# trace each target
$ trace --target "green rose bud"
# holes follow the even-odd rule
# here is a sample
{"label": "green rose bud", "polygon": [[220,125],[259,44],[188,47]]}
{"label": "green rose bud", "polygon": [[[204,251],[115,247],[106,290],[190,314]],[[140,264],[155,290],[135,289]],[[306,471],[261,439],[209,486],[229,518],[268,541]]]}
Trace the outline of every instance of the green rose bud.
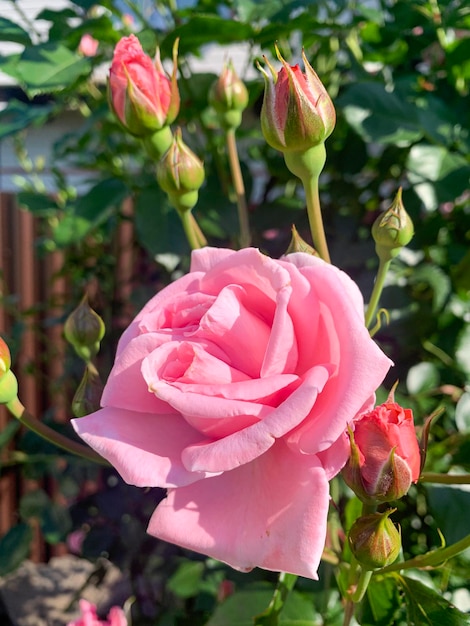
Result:
{"label": "green rose bud", "polygon": [[384,513],[376,513],[358,518],[350,529],[348,538],[350,547],[353,554],[359,563],[365,568],[370,570],[384,567],[394,562],[400,553],[401,545],[401,535],[389,517],[396,509],[390,509]]}
{"label": "green rose bud", "polygon": [[214,82],[209,91],[209,101],[218,114],[222,126],[227,129],[231,128],[235,130],[241,123],[243,110],[247,107],[249,100],[248,90],[236,73],[231,60],[224,68],[218,80]]}
{"label": "green rose bud", "polygon": [[105,326],[101,317],[89,306],[86,294],[79,305],[68,317],[65,323],[64,330],[64,335],[67,340],[74,348],[79,357],[88,362],[95,357],[99,350],[100,343],[105,333]]}
{"label": "green rose bud", "polygon": [[319,256],[315,249],[306,242],[299,234],[294,224],[291,229],[292,234],[290,243],[285,253],[287,255],[292,253],[301,252],[309,254],[315,256]]}
{"label": "green rose bud", "polygon": [[401,248],[407,245],[412,239],[414,232],[413,224],[410,217],[404,207],[402,200],[402,190],[400,187],[392,204],[392,206],[376,219],[372,227],[372,235],[376,243],[376,252],[380,260],[384,262],[392,259],[397,256]]}

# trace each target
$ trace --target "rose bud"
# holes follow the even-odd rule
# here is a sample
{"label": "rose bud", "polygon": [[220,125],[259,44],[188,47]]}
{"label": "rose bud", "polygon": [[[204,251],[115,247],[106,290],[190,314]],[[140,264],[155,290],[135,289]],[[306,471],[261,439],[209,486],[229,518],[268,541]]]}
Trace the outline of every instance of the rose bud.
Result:
{"label": "rose bud", "polygon": [[202,162],[183,141],[181,129],[177,128],[172,144],[157,166],[156,173],[158,182],[161,187],[168,195],[171,202],[179,212],[184,212],[193,208],[197,202],[199,189],[204,181],[204,168]]}
{"label": "rose bud", "polygon": [[243,110],[247,107],[249,99],[248,90],[237,74],[231,61],[223,67],[224,68],[218,80],[214,82],[209,91],[209,101],[218,114],[222,126],[227,129],[230,128],[236,129],[241,123]]}
{"label": "rose bud", "polygon": [[317,257],[319,256],[315,249],[306,242],[299,234],[295,226],[296,225],[292,225],[291,232],[292,234],[290,243],[285,253],[285,255],[291,254],[297,252],[303,252]]}
{"label": "rose bud", "polygon": [[7,372],[10,370],[11,364],[11,356],[9,348],[5,341],[0,336],[0,378]]}
{"label": "rose bud", "polygon": [[167,75],[161,63],[158,48],[154,62],[143,52],[140,42],[134,34],[121,39],[115,49],[109,77],[109,99],[111,108],[124,127],[132,134],[143,137],[153,133],[172,123],[179,112],[180,100],[176,79],[177,45],[173,48],[173,71],[171,77]]}
{"label": "rose bud", "polygon": [[419,479],[420,471],[420,456],[419,447],[415,432],[412,411],[403,407],[392,401],[388,401],[354,421],[354,432],[350,429],[351,454],[347,463],[343,470],[343,479],[363,502],[369,503],[397,500],[407,493],[411,484]]}
{"label": "rose bud", "polygon": [[264,58],[272,76],[258,65],[265,78],[265,91],[261,114],[261,126],[263,134],[268,144],[282,152],[297,151],[303,151],[317,145],[322,144],[334,129],[336,118],[334,106],[325,88],[309,63],[303,50],[302,57],[306,72],[302,72],[298,65],[290,66],[282,57],[276,46],[276,53],[283,66],[278,73],[274,69],[266,58]]}
{"label": "rose bud", "polygon": [[401,535],[389,517],[396,509],[390,509],[384,513],[376,513],[358,518],[354,523],[350,529],[348,539],[351,550],[358,562],[367,569],[376,569],[393,563],[399,555],[401,547]]}
{"label": "rose bud", "polygon": [[404,207],[402,200],[402,189],[399,188],[394,200],[388,210],[387,210],[376,219],[372,227],[372,235],[376,244],[376,252],[381,261],[388,261],[397,256],[401,248],[407,245],[412,239],[414,232],[413,224],[410,217]]}
{"label": "rose bud", "polygon": [[96,56],[98,49],[99,45],[99,41],[97,40],[88,33],[85,33],[81,38],[79,45],[78,50],[83,56],[92,57]]}
{"label": "rose bud", "polygon": [[102,319],[88,304],[87,296],[85,295],[79,305],[68,317],[65,323],[64,330],[64,334],[66,339],[74,348],[79,357],[88,363],[98,353],[101,341],[105,333],[105,326]]}

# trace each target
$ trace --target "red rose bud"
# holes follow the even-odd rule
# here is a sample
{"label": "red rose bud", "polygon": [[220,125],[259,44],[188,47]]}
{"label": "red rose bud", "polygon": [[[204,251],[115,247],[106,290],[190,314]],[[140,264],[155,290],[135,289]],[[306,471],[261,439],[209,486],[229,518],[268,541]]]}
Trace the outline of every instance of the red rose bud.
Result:
{"label": "red rose bud", "polygon": [[364,567],[369,570],[384,567],[394,562],[400,553],[401,545],[401,535],[389,517],[396,509],[391,509],[383,513],[376,513],[359,518],[355,521],[350,530],[348,539],[351,550],[358,562]]}
{"label": "red rose bud", "polygon": [[157,180],[162,189],[167,193],[171,202],[178,211],[184,211],[192,209],[196,204],[198,197],[198,191],[204,181],[205,174],[202,162],[183,141],[182,136],[181,129],[177,128],[173,141],[170,148],[158,163],[156,171],[157,176]]}
{"label": "red rose bud", "polygon": [[98,353],[101,341],[105,333],[105,326],[102,319],[88,304],[87,296],[85,295],[79,305],[68,317],[65,323],[64,330],[64,335],[67,340],[74,348],[79,357],[88,363]]}
{"label": "red rose bud", "polygon": [[295,151],[304,151],[325,141],[334,129],[336,118],[334,106],[325,88],[309,63],[303,50],[302,57],[306,72],[302,72],[298,65],[291,66],[282,58],[276,46],[276,53],[283,66],[278,74],[265,57],[264,59],[272,75],[270,75],[258,65],[265,78],[265,91],[261,114],[261,126],[263,134],[268,144],[282,152]]}
{"label": "red rose bud", "polygon": [[174,121],[179,111],[180,101],[176,78],[177,60],[177,41],[173,50],[173,71],[171,77],[167,75],[161,63],[158,48],[154,62],[143,52],[140,42],[134,34],[121,39],[115,49],[109,77],[109,94],[110,106],[120,121],[131,134],[143,137],[153,133]]}
{"label": "red rose bud", "polygon": [[231,61],[225,65],[219,79],[212,84],[209,94],[209,101],[218,114],[221,124],[225,128],[237,128],[241,123],[243,110],[247,107],[249,99],[248,90],[236,73]]}
{"label": "red rose bud", "polygon": [[397,500],[407,493],[411,484],[419,479],[420,471],[420,454],[414,426],[412,410],[403,408],[393,401],[388,401],[354,421],[354,433],[350,429],[351,455],[343,471],[343,479],[362,501],[369,503]]}
{"label": "red rose bud", "polygon": [[9,348],[5,341],[0,336],[0,379],[10,370],[11,364],[11,356]]}
{"label": "red rose bud", "polygon": [[413,224],[410,217],[404,207],[402,200],[402,190],[400,187],[391,206],[382,214],[376,219],[372,227],[372,235],[376,244],[376,252],[379,258],[383,261],[388,261],[397,256],[401,248],[407,245],[412,239],[414,232]]}

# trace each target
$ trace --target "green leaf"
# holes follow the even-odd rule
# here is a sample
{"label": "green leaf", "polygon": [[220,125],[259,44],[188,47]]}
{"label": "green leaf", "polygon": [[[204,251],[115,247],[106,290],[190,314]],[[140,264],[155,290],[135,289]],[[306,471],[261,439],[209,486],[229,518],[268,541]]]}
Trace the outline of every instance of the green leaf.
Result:
{"label": "green leaf", "polygon": [[445,147],[422,144],[411,147],[406,164],[409,180],[413,184],[415,192],[423,203],[427,211],[433,211],[443,202],[453,201],[467,189],[470,176],[470,167],[464,157],[459,154],[448,151]]}
{"label": "green leaf", "polygon": [[445,303],[451,291],[451,281],[448,275],[438,266],[430,263],[426,263],[414,268],[409,280],[410,284],[417,285],[424,283],[430,286],[433,291],[433,302],[432,307],[433,313],[438,313]]}
{"label": "green leaf", "polygon": [[51,217],[55,215],[59,209],[57,203],[51,198],[49,196],[34,192],[22,191],[17,196],[18,204],[35,215],[43,217]]}
{"label": "green leaf", "polygon": [[82,57],[59,43],[46,43],[26,48],[18,60],[14,71],[30,97],[42,93],[50,93],[59,91],[73,84],[79,77],[89,73],[91,69],[91,64],[88,58]]}
{"label": "green leaf", "polygon": [[462,331],[458,337],[455,355],[456,360],[462,370],[466,376],[469,383],[470,383],[470,357],[469,359],[470,351],[470,326],[468,323]]}
{"label": "green leaf", "polygon": [[427,362],[423,362],[414,366],[409,370],[406,381],[407,389],[411,395],[415,395],[426,392],[437,387],[439,383],[439,374],[437,368],[433,363]]}
{"label": "green leaf", "polygon": [[0,113],[0,140],[5,138],[31,126],[39,126],[44,124],[55,109],[55,105],[36,105],[23,103],[13,99]]}
{"label": "green leaf", "polygon": [[121,180],[117,178],[111,178],[100,181],[87,192],[87,193],[80,197],[76,204],[74,213],[78,217],[92,222],[95,226],[108,217],[109,209],[119,206],[130,193],[128,186]]}
{"label": "green leaf", "polygon": [[444,535],[447,545],[455,543],[464,537],[468,534],[468,512],[470,509],[470,488],[466,485],[426,485],[426,489],[430,508],[438,526]]}
{"label": "green leaf", "polygon": [[180,565],[177,570],[169,579],[166,587],[177,596],[183,598],[187,598],[196,596],[200,588],[201,583],[205,567],[203,562],[197,562],[186,561]]}
{"label": "green leaf", "polygon": [[403,591],[408,615],[408,626],[468,626],[470,623],[470,617],[457,609],[443,597],[441,593],[438,593],[429,587],[414,579],[402,576],[397,576],[398,583]]}
{"label": "green leaf", "polygon": [[43,512],[41,520],[41,529],[45,539],[48,543],[55,544],[65,540],[66,535],[72,530],[72,523],[69,511],[63,506],[51,503]]}
{"label": "green leaf", "polygon": [[377,576],[372,578],[367,589],[366,599],[364,599],[363,610],[361,618],[361,626],[391,626],[394,622],[394,618],[400,607],[400,599],[395,579],[391,577],[381,577]]}
{"label": "green leaf", "polygon": [[44,512],[51,504],[49,497],[41,488],[23,495],[20,501],[19,508],[20,514],[23,519],[27,520],[31,518],[41,518]]}
{"label": "green leaf", "polygon": [[32,530],[28,524],[24,523],[20,523],[9,530],[0,540],[0,576],[3,576],[17,568],[29,555],[31,541],[33,537]]}
{"label": "green leaf", "polygon": [[342,109],[349,124],[366,142],[373,141],[385,144],[394,144],[402,147],[407,146],[421,138],[422,134],[416,114],[416,108],[414,104],[407,101],[406,95],[398,91],[388,92],[382,84],[369,82],[358,82],[348,87],[343,95],[337,99],[336,105]]}
{"label": "green leaf", "polygon": [[31,40],[29,34],[20,26],[14,22],[6,18],[0,17],[0,41],[4,41],[13,42],[27,46],[31,44]]}
{"label": "green leaf", "polygon": [[20,422],[16,420],[9,421],[4,428],[0,432],[0,449],[7,445],[11,441],[18,431],[20,427]]}
{"label": "green leaf", "polygon": [[459,431],[463,433],[470,433],[470,392],[465,392],[460,398],[456,405],[455,418],[456,425]]}

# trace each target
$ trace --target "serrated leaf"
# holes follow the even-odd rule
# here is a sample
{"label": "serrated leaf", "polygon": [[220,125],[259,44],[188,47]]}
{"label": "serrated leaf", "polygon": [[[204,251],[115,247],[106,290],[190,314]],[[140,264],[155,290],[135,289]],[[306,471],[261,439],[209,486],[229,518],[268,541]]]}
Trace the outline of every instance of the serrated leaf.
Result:
{"label": "serrated leaf", "polygon": [[0,140],[5,138],[31,126],[39,126],[45,123],[55,108],[55,105],[37,105],[23,103],[18,101],[12,100],[0,113]]}
{"label": "serrated leaf", "polygon": [[88,58],[82,57],[59,43],[46,43],[35,46],[27,47],[18,60],[15,68],[15,72],[30,97],[42,93],[52,93],[63,89],[73,84],[75,80],[91,71],[91,64]]}
{"label": "serrated leaf", "polygon": [[468,512],[470,509],[470,487],[467,485],[426,485],[428,496],[429,506],[436,521],[445,538],[447,545],[457,542],[468,534]]}
{"label": "serrated leaf", "polygon": [[28,556],[33,535],[31,527],[25,523],[20,523],[9,530],[0,540],[0,576],[4,576],[18,567]]}
{"label": "serrated leaf", "polygon": [[96,225],[106,218],[110,207],[116,207],[120,205],[127,196],[129,196],[130,191],[128,187],[122,180],[115,178],[111,178],[100,181],[89,190],[89,191],[79,198],[76,204],[74,214],[78,217],[89,221]]}
{"label": "serrated leaf", "polygon": [[470,623],[470,616],[463,613],[456,608],[438,593],[426,585],[409,577],[397,576],[398,583],[403,591],[408,615],[408,622],[409,626],[468,626]]}
{"label": "serrated leaf", "polygon": [[444,305],[451,291],[451,282],[449,277],[442,269],[435,265],[428,263],[415,267],[410,277],[410,283],[413,284],[427,283],[433,290],[433,302],[432,309],[434,313],[437,313]]}
{"label": "serrated leaf", "polygon": [[31,39],[29,35],[21,26],[10,20],[6,18],[0,17],[0,41],[5,41],[12,42],[20,44],[27,46],[31,44]]}
{"label": "serrated leaf", "polygon": [[361,615],[361,626],[391,626],[394,622],[394,618],[400,606],[400,600],[395,578],[390,577],[373,577],[369,584]]}
{"label": "serrated leaf", "polygon": [[33,192],[21,191],[17,196],[18,204],[35,215],[43,217],[50,217],[56,214],[59,208],[56,202],[51,198],[49,196]]}

